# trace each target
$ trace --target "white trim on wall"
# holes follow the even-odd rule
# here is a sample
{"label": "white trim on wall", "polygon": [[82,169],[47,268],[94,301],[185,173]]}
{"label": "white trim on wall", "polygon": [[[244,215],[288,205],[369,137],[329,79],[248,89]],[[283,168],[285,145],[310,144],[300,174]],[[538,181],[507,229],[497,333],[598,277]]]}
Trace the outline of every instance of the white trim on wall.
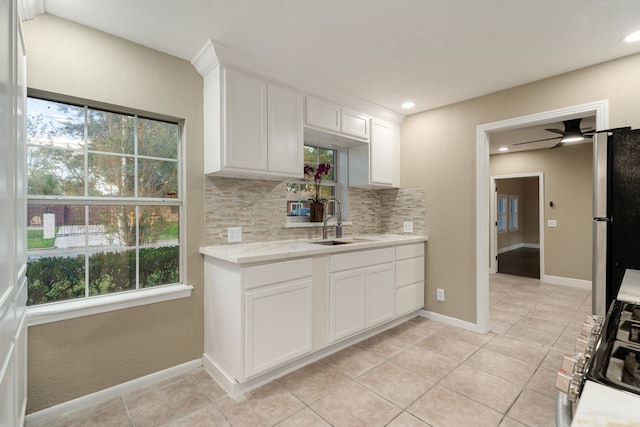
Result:
{"label": "white trim on wall", "polygon": [[575,118],[585,114],[596,114],[596,130],[603,130],[609,128],[608,99],[587,103],[509,119],[483,124],[477,126],[476,163],[476,263],[477,315],[476,324],[477,332],[484,333],[489,332],[489,273],[490,269],[488,261],[489,255],[489,230],[490,210],[488,204],[491,200],[490,193],[489,150],[489,132],[501,131],[550,122],[559,119]]}

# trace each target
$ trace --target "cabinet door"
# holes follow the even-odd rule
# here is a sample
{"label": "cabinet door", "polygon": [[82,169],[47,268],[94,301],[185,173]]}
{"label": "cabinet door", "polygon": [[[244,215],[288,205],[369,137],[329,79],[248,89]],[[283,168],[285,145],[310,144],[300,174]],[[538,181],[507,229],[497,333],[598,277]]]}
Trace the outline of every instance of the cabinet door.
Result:
{"label": "cabinet door", "polygon": [[392,125],[375,120],[372,123],[370,147],[370,179],[371,183],[376,184],[393,185],[395,163],[398,161],[395,157],[394,142],[394,130]]}
{"label": "cabinet door", "polygon": [[365,269],[360,269],[332,274],[330,276],[330,343],[358,332],[365,328]]}
{"label": "cabinet door", "polygon": [[230,168],[237,168],[261,171],[266,171],[268,166],[267,147],[267,82],[258,78],[232,69],[224,69],[224,86],[225,94],[223,150],[224,166]]}
{"label": "cabinet door", "polygon": [[268,88],[268,168],[270,172],[284,173],[294,177],[303,177],[303,147],[304,143],[303,136],[303,95],[297,91],[269,83]]}
{"label": "cabinet door", "polygon": [[341,132],[350,136],[367,141],[369,140],[370,128],[370,118],[364,114],[344,108],[341,108]]}
{"label": "cabinet door", "polygon": [[366,269],[366,328],[376,325],[385,321],[393,319],[395,311],[395,284],[394,263],[390,263],[368,268]]}
{"label": "cabinet door", "polygon": [[312,282],[310,278],[286,284],[268,287],[246,292],[245,299],[245,378],[249,377],[286,362],[311,351],[312,341],[311,333],[312,321]]}
{"label": "cabinet door", "polygon": [[397,317],[420,308],[424,307],[424,282],[422,281],[396,289],[395,313]]}
{"label": "cabinet door", "polygon": [[305,123],[310,126],[326,129],[335,132],[340,132],[341,128],[340,118],[341,118],[340,106],[318,98],[307,96],[306,99],[306,106]]}

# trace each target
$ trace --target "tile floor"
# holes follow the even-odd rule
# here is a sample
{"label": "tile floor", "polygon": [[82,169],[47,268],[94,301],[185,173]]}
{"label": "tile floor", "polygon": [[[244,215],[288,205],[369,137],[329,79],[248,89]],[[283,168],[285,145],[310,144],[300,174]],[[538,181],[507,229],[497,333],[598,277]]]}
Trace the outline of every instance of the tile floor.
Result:
{"label": "tile floor", "polygon": [[228,397],[202,368],[111,400],[46,422],[47,426],[326,426],[450,426],[454,427],[473,426],[534,427],[555,426],[555,372],[564,353],[571,351],[583,319],[590,312],[590,293],[585,290],[547,284],[534,279],[494,274],[491,278],[491,333],[483,335],[418,317],[283,377],[248,394],[246,400],[236,402]]}

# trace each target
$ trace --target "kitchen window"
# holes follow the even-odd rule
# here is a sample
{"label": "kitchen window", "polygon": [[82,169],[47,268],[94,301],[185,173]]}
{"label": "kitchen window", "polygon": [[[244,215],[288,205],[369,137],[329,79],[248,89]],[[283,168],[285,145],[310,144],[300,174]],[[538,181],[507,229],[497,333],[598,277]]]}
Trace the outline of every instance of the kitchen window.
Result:
{"label": "kitchen window", "polygon": [[[27,226],[28,230],[27,248],[28,306],[92,299],[100,296],[141,292],[181,282],[181,220],[182,210],[181,169],[181,127],[179,123],[131,113],[108,111],[90,106],[29,97],[27,105],[27,166],[28,188]],[[163,289],[152,294],[156,295],[169,292]]]}
{"label": "kitchen window", "polygon": [[[337,158],[338,154],[337,150],[309,145],[304,145],[304,163],[316,170],[319,164],[323,163],[331,166],[327,175],[323,175],[320,187],[320,194],[322,198],[326,198],[336,195],[336,188],[338,184]],[[313,180],[306,179],[287,183],[287,195],[286,210],[288,220],[292,222],[303,221],[308,221],[310,214],[310,203],[309,199],[314,196],[314,189]],[[327,210],[329,215],[333,214],[334,204],[332,203],[327,206]]]}

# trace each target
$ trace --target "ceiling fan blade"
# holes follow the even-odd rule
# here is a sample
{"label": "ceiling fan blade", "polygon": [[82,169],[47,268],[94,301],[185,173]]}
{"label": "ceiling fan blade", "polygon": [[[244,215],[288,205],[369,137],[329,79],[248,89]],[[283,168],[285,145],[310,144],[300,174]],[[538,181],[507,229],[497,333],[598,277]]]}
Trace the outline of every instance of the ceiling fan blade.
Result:
{"label": "ceiling fan blade", "polygon": [[553,140],[560,138],[561,137],[551,137],[553,138],[548,138],[544,139],[529,141],[525,142],[521,142],[512,144],[512,146],[528,144],[538,142]]}
{"label": "ceiling fan blade", "polygon": [[565,132],[563,130],[557,129],[549,128],[544,130],[555,133],[562,135],[564,135]]}
{"label": "ceiling fan blade", "polygon": [[557,144],[550,148],[552,149],[559,148],[563,146],[565,144],[562,142],[558,142]]}

